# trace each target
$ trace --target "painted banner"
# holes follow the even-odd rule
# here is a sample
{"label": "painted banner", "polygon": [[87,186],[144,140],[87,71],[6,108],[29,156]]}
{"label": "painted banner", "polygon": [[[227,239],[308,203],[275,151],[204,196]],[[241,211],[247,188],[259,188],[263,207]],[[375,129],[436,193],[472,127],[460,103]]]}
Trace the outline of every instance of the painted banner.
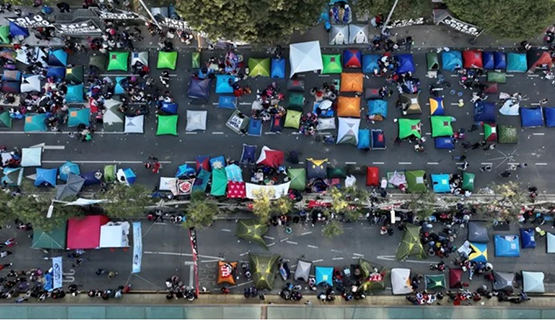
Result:
{"label": "painted banner", "polygon": [[141,222],[133,222],[133,238],[134,246],[133,250],[132,273],[138,273],[141,271],[142,253],[142,227]]}
{"label": "painted banner", "polygon": [[447,10],[441,10],[437,9],[439,10],[434,10],[434,20],[437,25],[441,23],[446,25],[460,32],[477,37],[483,32],[483,29],[469,23],[460,20],[453,17]]}
{"label": "painted banner", "polygon": [[53,27],[53,24],[40,15],[36,15],[32,16],[26,17],[21,17],[5,18],[10,22],[12,22],[24,28],[30,28],[49,27]]}
{"label": "painted banner", "polygon": [[62,261],[62,257],[55,257],[53,258],[52,259],[53,267],[52,271],[53,283],[53,289],[61,288],[63,285],[63,278]]}
{"label": "painted banner", "polygon": [[173,19],[168,17],[165,17],[161,15],[158,15],[154,18],[156,18],[159,24],[163,27],[172,28],[177,30],[178,31],[190,31],[191,29],[187,22],[182,20]]}
{"label": "painted banner", "polygon": [[107,20],[149,20],[145,18],[145,17],[133,12],[126,11],[122,10],[118,10],[114,12],[112,12],[102,11],[98,9],[94,9],[100,19]]}
{"label": "painted banner", "polygon": [[61,33],[65,35],[88,35],[92,33],[102,33],[102,29],[95,24],[92,20],[88,20],[83,22],[75,23],[62,24],[62,23],[55,24],[56,29]]}
{"label": "painted banner", "polygon": [[388,27],[392,28],[407,27],[415,25],[423,25],[425,21],[424,22],[424,18],[417,18],[415,19],[393,20],[388,25]]}

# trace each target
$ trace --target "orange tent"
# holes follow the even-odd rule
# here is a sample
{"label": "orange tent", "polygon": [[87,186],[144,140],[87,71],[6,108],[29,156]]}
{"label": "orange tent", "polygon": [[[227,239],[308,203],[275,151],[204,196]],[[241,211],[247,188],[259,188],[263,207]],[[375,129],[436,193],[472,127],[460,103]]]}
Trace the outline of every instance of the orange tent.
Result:
{"label": "orange tent", "polygon": [[341,76],[340,92],[358,92],[362,93],[363,91],[363,81],[364,77],[362,73],[342,73]]}
{"label": "orange tent", "polygon": [[218,261],[218,279],[217,284],[227,283],[232,285],[236,285],[235,284],[234,272],[237,266],[237,262],[232,262],[230,263],[222,261]]}
{"label": "orange tent", "polygon": [[338,98],[337,117],[353,117],[360,118],[360,97],[347,97],[339,96]]}

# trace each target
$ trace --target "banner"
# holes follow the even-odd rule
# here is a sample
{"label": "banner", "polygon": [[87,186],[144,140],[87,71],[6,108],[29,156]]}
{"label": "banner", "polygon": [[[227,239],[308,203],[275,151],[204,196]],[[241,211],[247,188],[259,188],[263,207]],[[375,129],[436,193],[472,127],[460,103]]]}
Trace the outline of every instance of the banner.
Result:
{"label": "banner", "polygon": [[52,259],[53,267],[52,271],[53,283],[53,289],[61,288],[63,285],[63,278],[62,261],[62,257],[55,257],[53,258]]}
{"label": "banner", "polygon": [[60,24],[62,23],[55,24],[56,29],[61,33],[65,35],[88,35],[92,33],[102,33],[102,29],[95,24],[92,20],[88,20],[88,21],[76,23]]}
{"label": "banner", "polygon": [[191,29],[187,22],[182,20],[178,20],[162,16],[163,15],[157,15],[156,18],[159,24],[163,27],[171,28],[175,29],[179,31],[190,31]]}
{"label": "banner", "polygon": [[198,267],[198,248],[197,237],[195,228],[189,228],[189,238],[191,246],[194,265],[195,289],[196,296],[198,297],[199,293],[199,288]]}
{"label": "banner", "polygon": [[483,29],[469,23],[464,22],[455,18],[449,13],[445,10],[434,10],[434,19],[436,24],[442,23],[460,32],[477,37],[483,32]]}
{"label": "banner", "polygon": [[141,271],[142,253],[142,227],[141,222],[133,222],[133,238],[134,246],[133,250],[132,273],[138,273]]}
{"label": "banner", "polygon": [[53,27],[53,24],[51,23],[42,16],[40,15],[34,15],[36,16],[23,17],[5,18],[10,22],[12,22],[24,28],[30,28],[49,27]]}
{"label": "banner", "polygon": [[145,17],[133,12],[126,11],[122,10],[117,10],[116,12],[112,12],[102,11],[98,9],[93,10],[97,13],[99,18],[105,20],[147,20]]}
{"label": "banner", "polygon": [[416,25],[423,25],[424,23],[424,18],[415,18],[417,19],[399,20],[395,20],[391,21],[388,25],[388,27],[393,28],[406,27]]}

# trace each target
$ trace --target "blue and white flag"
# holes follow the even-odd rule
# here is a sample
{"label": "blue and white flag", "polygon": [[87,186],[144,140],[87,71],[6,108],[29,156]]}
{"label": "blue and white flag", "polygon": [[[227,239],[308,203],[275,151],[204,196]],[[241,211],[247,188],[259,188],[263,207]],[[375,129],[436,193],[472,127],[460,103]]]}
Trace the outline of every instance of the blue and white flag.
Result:
{"label": "blue and white flag", "polygon": [[138,273],[141,271],[142,253],[142,227],[141,222],[133,222],[133,241],[134,245],[133,252],[132,273]]}
{"label": "blue and white flag", "polygon": [[62,261],[62,257],[54,257],[53,259],[52,257],[53,268],[52,266],[53,289],[61,288],[63,285],[63,276]]}

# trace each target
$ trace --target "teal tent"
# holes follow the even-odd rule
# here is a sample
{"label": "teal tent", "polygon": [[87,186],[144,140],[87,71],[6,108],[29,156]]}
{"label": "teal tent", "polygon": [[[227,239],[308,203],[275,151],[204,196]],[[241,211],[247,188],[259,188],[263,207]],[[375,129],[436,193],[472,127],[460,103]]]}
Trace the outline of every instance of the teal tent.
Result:
{"label": "teal tent", "polygon": [[69,109],[68,126],[69,127],[76,127],[82,124],[86,126],[90,126],[90,109],[86,108],[81,109],[77,109],[73,108],[75,109]]}

